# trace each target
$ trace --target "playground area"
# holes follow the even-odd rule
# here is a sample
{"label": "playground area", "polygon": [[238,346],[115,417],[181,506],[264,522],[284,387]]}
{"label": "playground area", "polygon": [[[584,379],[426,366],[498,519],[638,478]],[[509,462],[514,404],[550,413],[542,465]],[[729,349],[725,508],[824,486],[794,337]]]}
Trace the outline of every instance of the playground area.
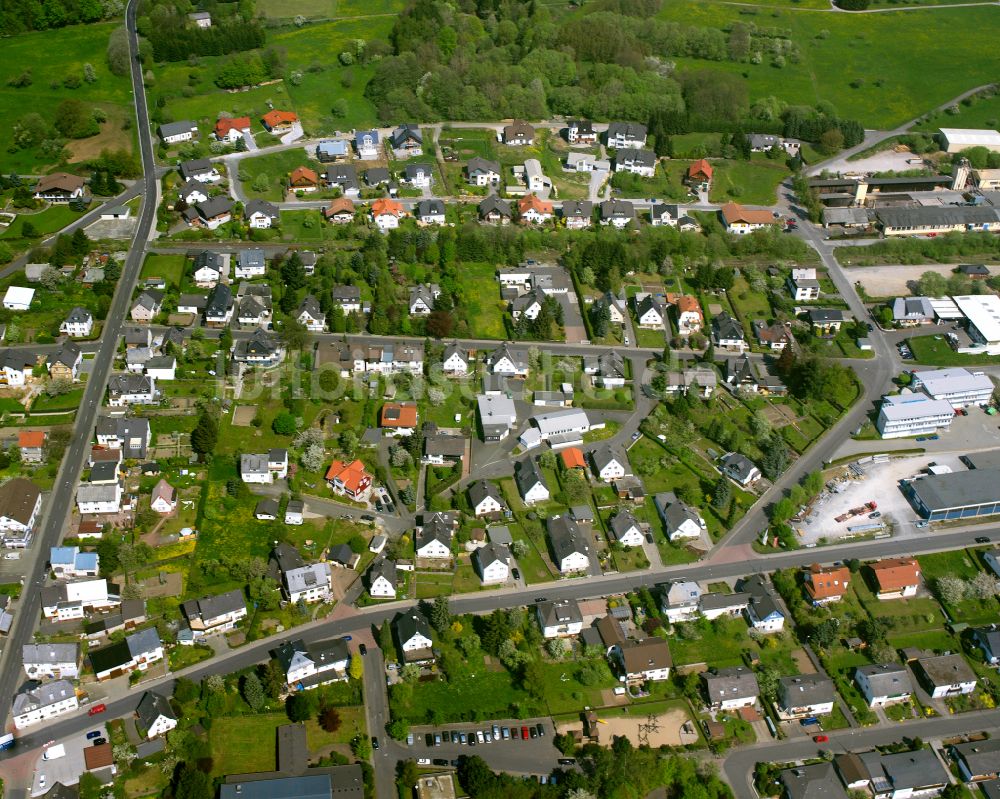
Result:
{"label": "playground area", "polygon": [[[609,745],[614,736],[625,736],[636,746],[646,744],[654,748],[661,746],[678,746],[697,743],[699,736],[694,722],[686,711],[680,708],[672,708],[662,713],[654,715],[645,715],[641,713],[641,707],[632,706],[633,715],[619,715],[600,718],[596,728],[599,734],[600,743]],[[570,722],[557,725],[557,732],[562,734],[571,733],[575,730],[579,733],[581,726],[579,722]]]}

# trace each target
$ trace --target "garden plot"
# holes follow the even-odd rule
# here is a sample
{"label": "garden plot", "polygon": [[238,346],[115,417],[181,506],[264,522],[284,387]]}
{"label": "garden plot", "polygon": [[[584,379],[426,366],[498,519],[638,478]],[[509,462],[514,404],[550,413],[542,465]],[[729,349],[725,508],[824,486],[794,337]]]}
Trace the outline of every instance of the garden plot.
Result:
{"label": "garden plot", "polygon": [[[826,496],[821,505],[814,507],[811,521],[794,525],[800,535],[800,542],[805,545],[819,543],[820,539],[832,541],[850,536],[849,527],[879,522],[895,525],[894,535],[912,533],[913,529],[910,523],[918,517],[898,486],[899,481],[917,475],[932,462],[949,466],[956,471],[964,471],[965,467],[959,462],[957,455],[941,455],[894,459],[885,463],[865,465],[866,479],[848,481],[840,486],[842,490]],[[836,517],[874,500],[881,515],[878,519],[868,519],[868,512],[838,523]]]}

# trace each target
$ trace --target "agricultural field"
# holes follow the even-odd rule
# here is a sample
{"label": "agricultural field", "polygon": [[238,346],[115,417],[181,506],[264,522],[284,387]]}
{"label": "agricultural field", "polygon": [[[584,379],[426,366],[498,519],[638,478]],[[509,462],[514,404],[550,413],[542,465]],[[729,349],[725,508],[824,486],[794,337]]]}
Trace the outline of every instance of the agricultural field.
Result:
{"label": "agricultural field", "polygon": [[676,58],[677,69],[707,69],[747,75],[751,101],[775,95],[790,104],[814,105],[822,100],[831,103],[841,117],[859,119],[866,128],[891,128],[921,114],[972,87],[991,82],[1000,64],[1000,53],[990,52],[970,65],[954,58],[954,47],[945,32],[956,29],[995,29],[999,15],[995,7],[942,8],[896,13],[861,14],[800,12],[793,1],[787,10],[741,8],[718,2],[700,3],[693,7],[686,3],[669,2],[660,10],[659,17],[685,24],[725,28],[737,21],[788,30],[802,57],[801,63],[775,68],[766,57],[761,64],[701,61],[687,58]]}
{"label": "agricultural field", "polygon": [[262,13],[269,18],[287,20],[299,15],[311,19],[329,20],[329,19],[395,15],[401,10],[404,4],[401,0],[372,0],[364,2],[357,0],[258,0],[255,6],[258,13]]}
{"label": "agricultural field", "polygon": [[[65,28],[24,34],[6,38],[0,52],[0,74],[4,75],[4,81],[0,86],[0,111],[8,122],[0,133],[0,171],[36,175],[57,165],[59,159],[41,152],[39,148],[16,149],[14,145],[14,123],[28,111],[39,113],[49,125],[54,121],[56,108],[65,99],[77,99],[104,111],[107,117],[98,135],[87,139],[68,141],[69,164],[98,155],[101,149],[131,148],[132,132],[122,127],[132,122],[130,78],[114,76],[109,70],[105,56],[110,33],[117,25],[109,23],[72,26]],[[82,75],[85,64],[91,64],[96,78],[93,82],[82,81],[77,88],[69,88],[63,83],[69,74]],[[30,85],[16,88],[6,83],[30,69]]]}

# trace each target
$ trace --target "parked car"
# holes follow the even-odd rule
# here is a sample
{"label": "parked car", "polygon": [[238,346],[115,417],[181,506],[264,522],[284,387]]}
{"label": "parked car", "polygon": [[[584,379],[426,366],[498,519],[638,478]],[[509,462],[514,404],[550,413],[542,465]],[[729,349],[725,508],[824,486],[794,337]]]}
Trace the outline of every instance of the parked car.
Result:
{"label": "parked car", "polygon": [[536,727],[532,726],[533,727],[529,727],[529,730],[530,738],[533,739],[538,737],[538,733]]}
{"label": "parked car", "polygon": [[484,734],[482,730],[478,730],[476,733],[476,739],[478,743],[484,743],[485,739]]}
{"label": "parked car", "polygon": [[440,733],[435,733],[434,736],[434,745],[439,747],[442,743],[442,737]]}
{"label": "parked car", "polygon": [[428,758],[418,758],[416,762],[420,765],[424,766],[431,765],[431,760]]}
{"label": "parked car", "polygon": [[529,738],[528,726],[522,726],[521,729],[521,738],[525,740]]}
{"label": "parked car", "polygon": [[451,743],[456,744],[460,742],[460,739],[458,731],[452,731],[450,734]]}
{"label": "parked car", "polygon": [[88,716],[93,716],[102,713],[106,711],[106,704],[100,703],[91,707],[88,711]]}
{"label": "parked car", "polygon": [[374,750],[378,750],[379,748],[379,742],[377,737],[373,736],[372,735],[371,741],[373,749]]}
{"label": "parked car", "polygon": [[429,747],[434,745],[434,737],[432,733],[427,733],[425,736],[425,744]]}
{"label": "parked car", "polygon": [[991,542],[990,536],[978,536],[974,539],[976,544],[986,544]]}
{"label": "parked car", "polygon": [[576,761],[575,758],[568,758],[564,757],[557,760],[560,765],[575,765]]}
{"label": "parked car", "polygon": [[545,731],[542,723],[536,723],[536,729],[539,737],[545,737]]}
{"label": "parked car", "polygon": [[464,732],[460,732],[459,737],[461,745],[462,744],[466,744],[467,742],[467,734]]}
{"label": "parked car", "polygon": [[449,766],[449,760],[442,758],[436,758],[432,760],[434,766],[445,766],[445,767]]}
{"label": "parked car", "polygon": [[876,519],[881,517],[881,515],[882,515],[880,511],[876,511],[874,512],[869,514],[868,517],[870,519]]}
{"label": "parked car", "polygon": [[107,739],[103,737],[98,738],[94,739],[92,745],[95,746],[99,746],[107,743]]}
{"label": "parked car", "polygon": [[521,575],[518,568],[515,567],[511,569],[511,573],[513,577],[515,580],[519,580],[521,577]]}
{"label": "parked car", "polygon": [[511,739],[520,739],[520,732],[519,728],[515,726],[511,728]]}
{"label": "parked car", "polygon": [[814,742],[821,743],[825,743],[829,742],[829,736],[824,734],[814,736]]}
{"label": "parked car", "polygon": [[363,642],[359,647],[359,653],[363,656],[367,655],[367,648],[366,646]]}
{"label": "parked car", "polygon": [[415,738],[414,734],[412,732],[407,735],[407,740],[406,738],[407,744],[408,746],[412,746],[414,744]]}

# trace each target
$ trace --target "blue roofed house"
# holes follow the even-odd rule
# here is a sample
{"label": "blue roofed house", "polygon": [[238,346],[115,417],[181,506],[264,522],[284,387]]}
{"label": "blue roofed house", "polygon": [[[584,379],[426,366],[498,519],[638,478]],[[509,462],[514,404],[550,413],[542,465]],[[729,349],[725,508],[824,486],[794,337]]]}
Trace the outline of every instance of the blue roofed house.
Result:
{"label": "blue roofed house", "polygon": [[50,566],[57,579],[64,579],[82,577],[96,577],[99,571],[99,557],[97,553],[81,552],[79,547],[52,547],[50,553]]}

